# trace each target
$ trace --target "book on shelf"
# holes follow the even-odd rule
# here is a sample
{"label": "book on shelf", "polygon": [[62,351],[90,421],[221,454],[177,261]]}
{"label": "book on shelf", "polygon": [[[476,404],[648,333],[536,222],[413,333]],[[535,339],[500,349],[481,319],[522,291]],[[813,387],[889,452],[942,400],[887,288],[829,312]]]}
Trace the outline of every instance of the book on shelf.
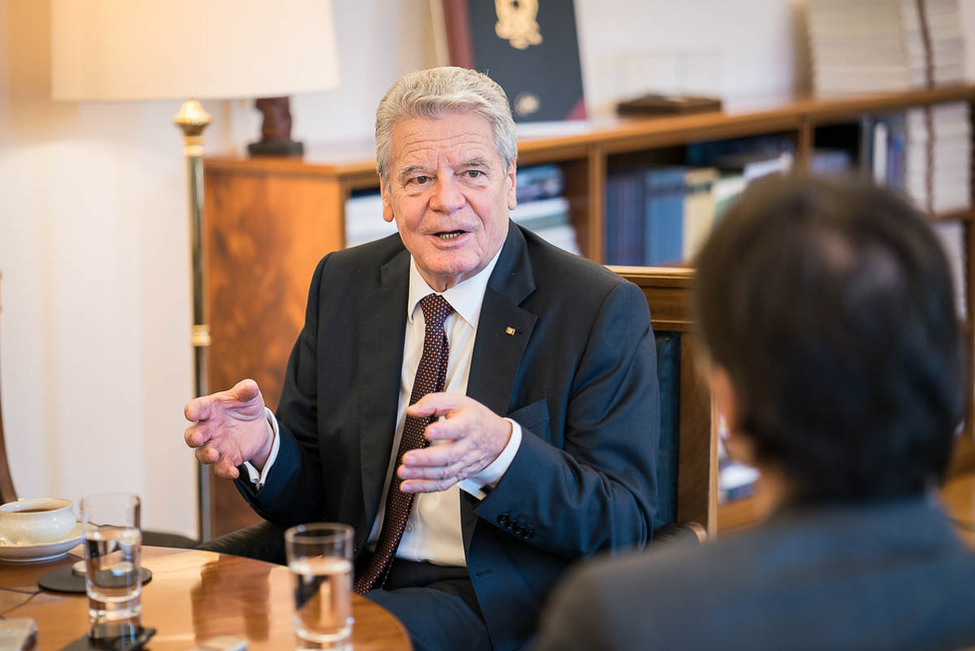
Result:
{"label": "book on shelf", "polygon": [[714,205],[714,221],[718,221],[733,204],[744,190],[748,182],[741,173],[730,173],[726,172],[720,174],[712,185],[712,194]]}
{"label": "book on shelf", "polygon": [[777,138],[758,138],[695,144],[687,148],[687,163],[679,165],[649,165],[612,170],[607,174],[604,219],[605,259],[609,264],[647,266],[682,264],[691,261],[715,223],[741,193],[749,182],[767,174],[788,172],[793,164],[792,144]]}
{"label": "book on shelf", "polygon": [[519,203],[533,200],[560,196],[564,193],[565,187],[564,179],[561,167],[555,164],[544,164],[517,168],[516,185],[516,198]]}
{"label": "book on shelf", "polygon": [[850,152],[842,149],[830,148],[816,148],[812,153],[810,159],[810,173],[817,175],[839,175],[849,173],[853,168],[853,158]]}
{"label": "book on shelf", "polygon": [[870,163],[872,170],[872,177],[877,184],[886,184],[888,175],[888,166],[889,132],[887,124],[883,121],[876,121],[873,125],[872,141],[873,143],[871,154]]}
{"label": "book on shelf", "polygon": [[972,181],[972,136],[969,104],[965,102],[954,102],[864,118],[862,135],[864,140],[861,157],[876,182],[906,194],[918,208],[932,214],[940,214],[969,210],[972,205],[971,187]]}
{"label": "book on shelf", "polygon": [[944,249],[951,269],[955,296],[956,310],[960,319],[965,320],[968,315],[968,311],[966,272],[968,261],[966,250],[965,225],[959,220],[933,222],[932,226]]}
{"label": "book on shelf", "polygon": [[355,191],[345,203],[345,224],[346,244],[347,248],[385,237],[396,232],[396,226],[394,222],[386,222],[383,218],[382,198],[378,190],[371,191]]}
{"label": "book on shelf", "polygon": [[630,265],[638,266],[643,264],[643,252],[644,208],[643,204],[644,184],[644,172],[638,169],[612,171],[607,175],[605,203],[605,259],[609,264]]}
{"label": "book on shelf", "polygon": [[575,12],[573,0],[499,0],[495,2],[480,0],[441,0],[450,64],[488,73],[506,91],[516,122],[540,122],[584,119],[586,114]]}
{"label": "book on shelf", "polygon": [[685,188],[683,228],[683,260],[692,260],[709,234],[715,217],[715,200],[713,187],[719,176],[718,170],[710,167],[688,169],[685,175]]}
{"label": "book on shelf", "polygon": [[719,176],[712,185],[715,210],[714,220],[718,220],[744,190],[748,183],[769,174],[789,173],[794,165],[793,143],[786,139],[772,137],[768,138],[721,141],[715,143],[709,151],[698,152],[695,157],[719,170]]}
{"label": "book on shelf", "polygon": [[720,166],[727,170],[734,167],[741,168],[746,164],[753,163],[750,179],[758,176],[759,169],[765,167],[778,168],[770,171],[781,171],[789,169],[795,157],[795,142],[787,135],[773,135],[735,138],[721,140],[689,143],[686,148],[686,161],[689,166]]}
{"label": "book on shelf", "polygon": [[569,200],[562,196],[534,200],[519,204],[510,213],[511,220],[536,234],[547,241],[576,255],[580,253],[574,230],[570,223]]}
{"label": "book on shelf", "polygon": [[793,167],[794,158],[791,152],[786,151],[775,153],[760,152],[748,153],[737,153],[718,156],[713,159],[712,164],[723,172],[739,174],[743,177],[746,183],[769,174],[782,173],[788,173]]}
{"label": "book on shelf", "polygon": [[513,221],[530,230],[552,244],[577,255],[581,255],[574,228],[571,224],[569,200],[564,196],[565,185],[561,167],[553,164],[519,167],[516,178],[516,190],[517,206],[508,214]]}
{"label": "book on shelf", "polygon": [[644,193],[645,211],[643,216],[644,224],[643,265],[652,266],[679,264],[684,258],[684,248],[683,237],[685,212],[684,207],[686,188],[685,180],[686,168],[682,166],[666,166],[652,169],[646,172],[644,179]]}

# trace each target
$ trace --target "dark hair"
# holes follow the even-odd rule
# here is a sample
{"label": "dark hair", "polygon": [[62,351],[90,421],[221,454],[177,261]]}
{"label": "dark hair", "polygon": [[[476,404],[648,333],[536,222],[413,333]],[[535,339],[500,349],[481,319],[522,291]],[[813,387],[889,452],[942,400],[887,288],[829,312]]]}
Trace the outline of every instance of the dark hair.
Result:
{"label": "dark hair", "polygon": [[775,462],[797,484],[799,499],[836,500],[898,497],[922,491],[943,479],[953,440],[963,414],[963,357],[949,268],[942,247],[924,218],[902,198],[887,190],[849,179],[825,179],[793,176],[764,179],[751,185],[716,227],[697,260],[695,304],[704,345],[713,362],[727,370],[737,395],[743,433],[753,440],[758,458]]}

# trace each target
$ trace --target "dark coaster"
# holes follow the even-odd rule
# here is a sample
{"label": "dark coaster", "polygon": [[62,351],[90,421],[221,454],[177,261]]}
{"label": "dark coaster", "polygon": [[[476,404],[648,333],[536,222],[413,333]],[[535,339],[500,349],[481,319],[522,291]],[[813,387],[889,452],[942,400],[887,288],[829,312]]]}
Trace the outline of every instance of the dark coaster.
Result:
{"label": "dark coaster", "polygon": [[[37,583],[40,588],[52,591],[67,593],[78,593],[82,594],[86,592],[85,578],[84,575],[74,573],[73,568],[71,566],[60,568],[50,571],[39,577]],[[140,569],[142,584],[145,584],[151,580],[152,576],[150,571],[144,567]]]}

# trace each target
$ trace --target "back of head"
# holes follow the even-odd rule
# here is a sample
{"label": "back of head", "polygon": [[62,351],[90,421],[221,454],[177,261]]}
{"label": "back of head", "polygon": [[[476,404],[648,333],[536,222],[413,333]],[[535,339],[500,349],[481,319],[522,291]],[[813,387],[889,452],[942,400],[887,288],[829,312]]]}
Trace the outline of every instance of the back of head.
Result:
{"label": "back of head", "polygon": [[949,268],[939,243],[924,218],[897,195],[852,180],[779,177],[753,183],[717,226],[698,257],[696,304],[703,342],[713,362],[727,371],[737,396],[741,430],[752,440],[758,459],[774,463],[795,482],[800,500],[849,500],[898,497],[921,492],[942,478],[963,411],[962,354]]}
{"label": "back of head", "polygon": [[393,84],[381,101],[377,110],[375,133],[377,166],[382,183],[388,185],[392,160],[392,130],[400,120],[415,118],[438,119],[450,113],[462,112],[481,116],[491,125],[496,149],[506,169],[517,157],[517,137],[509,103],[503,89],[487,75],[461,67],[440,67],[408,73]]}

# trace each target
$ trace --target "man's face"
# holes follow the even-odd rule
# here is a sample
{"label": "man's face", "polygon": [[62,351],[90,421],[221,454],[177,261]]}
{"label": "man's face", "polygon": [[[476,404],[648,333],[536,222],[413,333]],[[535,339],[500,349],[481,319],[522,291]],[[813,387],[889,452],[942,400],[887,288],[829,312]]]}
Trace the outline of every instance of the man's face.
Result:
{"label": "man's face", "polygon": [[392,161],[389,186],[382,189],[384,220],[395,220],[401,238],[413,257],[420,273],[432,288],[443,291],[476,274],[483,269],[501,247],[507,235],[508,210],[515,207],[515,164],[505,168],[495,148],[490,124],[481,116],[453,113],[439,119],[406,119],[396,124],[393,130]]}

